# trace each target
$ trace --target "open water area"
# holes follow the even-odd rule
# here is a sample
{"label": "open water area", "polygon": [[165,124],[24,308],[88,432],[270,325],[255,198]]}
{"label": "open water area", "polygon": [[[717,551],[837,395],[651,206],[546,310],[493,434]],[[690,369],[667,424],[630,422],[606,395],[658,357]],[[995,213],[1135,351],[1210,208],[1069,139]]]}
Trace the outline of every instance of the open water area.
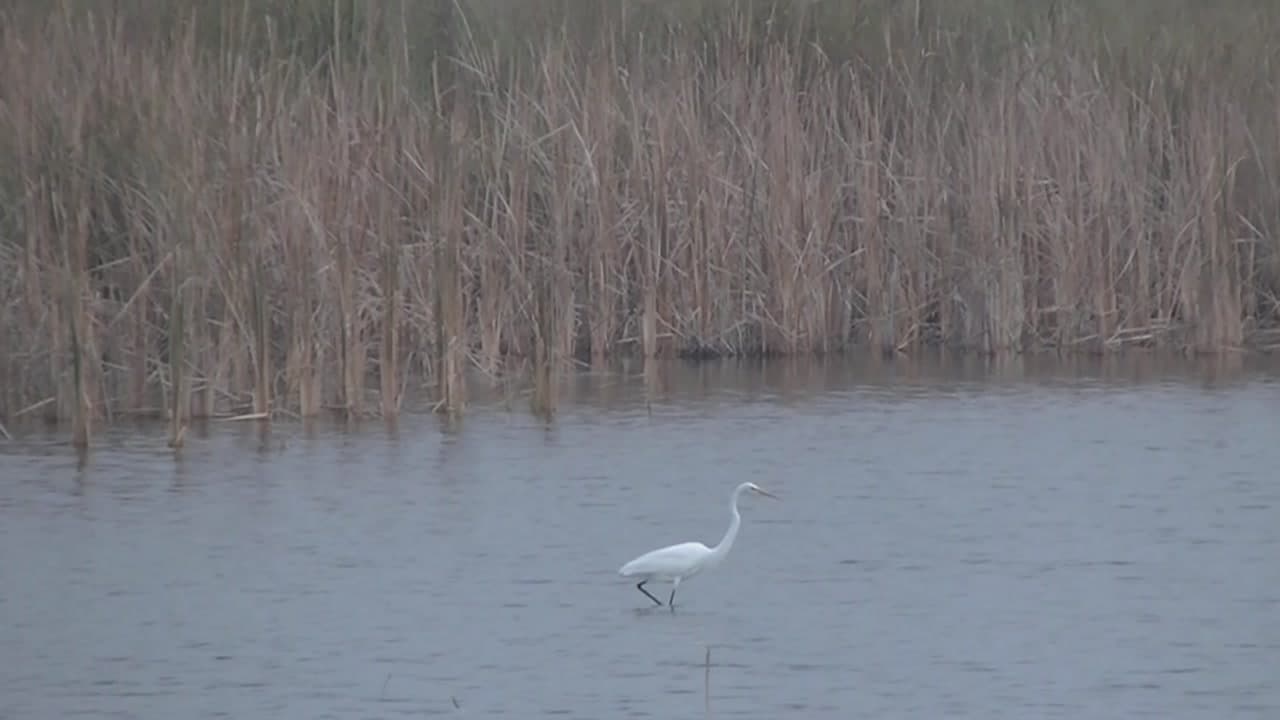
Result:
{"label": "open water area", "polygon": [[[424,717],[721,718],[1277,718],[1280,713],[1280,370],[1273,359],[1184,361],[1140,356],[1105,360],[926,361],[843,359],[665,365],[572,375],[555,418],[535,418],[522,395],[483,394],[458,422],[414,411],[390,426],[380,420],[201,424],[176,453],[160,425],[122,424],[100,429],[86,455],[69,448],[65,430],[18,429],[0,445],[0,719],[82,718],[420,718]],[[724,565],[681,584],[674,609],[655,606],[616,570],[641,552],[688,539],[716,544],[729,522],[729,492],[748,479],[782,498],[743,497],[741,532]],[[670,587],[650,585],[664,602]]]}

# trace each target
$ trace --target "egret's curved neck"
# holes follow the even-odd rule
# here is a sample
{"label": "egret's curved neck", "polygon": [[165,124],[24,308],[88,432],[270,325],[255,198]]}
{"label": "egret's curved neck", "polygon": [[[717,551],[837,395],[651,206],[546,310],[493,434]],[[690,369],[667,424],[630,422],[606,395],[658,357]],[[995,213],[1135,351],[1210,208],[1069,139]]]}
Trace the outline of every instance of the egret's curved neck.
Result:
{"label": "egret's curved neck", "polygon": [[738,501],[742,492],[742,488],[738,488],[732,495],[730,500],[731,520],[728,528],[722,539],[712,550],[708,563],[712,565],[718,564],[727,554],[732,546],[738,533],[741,521],[741,517],[738,508]]}

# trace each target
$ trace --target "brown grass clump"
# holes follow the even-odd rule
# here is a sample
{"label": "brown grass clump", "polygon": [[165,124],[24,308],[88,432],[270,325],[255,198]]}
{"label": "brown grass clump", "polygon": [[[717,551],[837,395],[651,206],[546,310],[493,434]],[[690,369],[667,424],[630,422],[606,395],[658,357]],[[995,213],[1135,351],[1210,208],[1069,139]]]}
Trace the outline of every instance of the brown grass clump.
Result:
{"label": "brown grass clump", "polygon": [[863,345],[898,353],[933,343],[991,353],[1047,348],[1106,351],[1134,344],[1207,352],[1276,345],[1280,318],[1280,94],[1274,81],[1280,9],[1259,0],[1211,7],[1186,0],[1031,4],[997,0],[872,3],[670,2],[572,5],[561,2],[289,0],[242,4],[109,0],[101,2],[11,3],[0,23],[0,417],[71,419],[76,443],[88,443],[93,425],[123,413],[168,416],[176,445],[190,417],[398,413],[410,385],[429,384],[442,412],[465,409],[470,370],[499,374],[513,358],[532,367],[535,409],[554,412],[560,372],[571,363],[620,355],[826,353]]}

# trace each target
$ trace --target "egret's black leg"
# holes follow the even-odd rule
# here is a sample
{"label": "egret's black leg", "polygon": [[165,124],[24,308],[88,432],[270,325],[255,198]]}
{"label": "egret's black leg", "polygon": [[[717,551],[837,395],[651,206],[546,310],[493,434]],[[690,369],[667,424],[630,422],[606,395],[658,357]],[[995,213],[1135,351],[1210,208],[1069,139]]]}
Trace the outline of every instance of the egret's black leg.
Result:
{"label": "egret's black leg", "polygon": [[668,603],[669,607],[674,608],[674,598],[676,587],[673,587],[670,595]]}
{"label": "egret's black leg", "polygon": [[647,591],[644,587],[647,581],[647,580],[638,583],[636,587],[643,593],[659,606],[663,605],[659,600]]}

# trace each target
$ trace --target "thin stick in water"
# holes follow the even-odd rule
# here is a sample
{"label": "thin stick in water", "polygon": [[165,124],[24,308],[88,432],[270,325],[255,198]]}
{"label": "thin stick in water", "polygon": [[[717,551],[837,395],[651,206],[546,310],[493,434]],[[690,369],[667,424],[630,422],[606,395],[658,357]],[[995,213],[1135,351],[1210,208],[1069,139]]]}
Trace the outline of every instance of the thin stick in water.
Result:
{"label": "thin stick in water", "polygon": [[711,660],[711,648],[709,644],[705,647],[704,674],[704,706],[707,717],[711,717],[710,702],[710,694],[709,690],[710,684]]}

